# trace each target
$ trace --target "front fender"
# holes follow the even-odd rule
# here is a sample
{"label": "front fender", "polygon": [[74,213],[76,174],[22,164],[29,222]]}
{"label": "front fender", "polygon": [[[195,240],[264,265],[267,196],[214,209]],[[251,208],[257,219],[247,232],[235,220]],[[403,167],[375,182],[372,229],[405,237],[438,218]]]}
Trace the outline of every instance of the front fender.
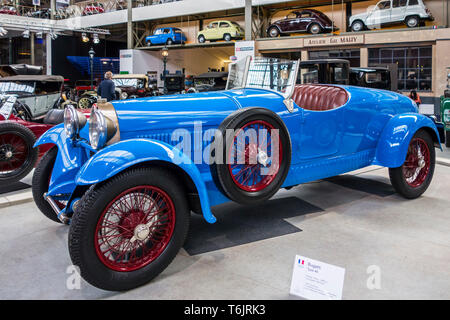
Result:
{"label": "front fender", "polygon": [[34,147],[36,147],[42,145],[52,143],[50,144],[55,144],[57,145],[61,135],[64,131],[64,124],[60,124],[51,128],[38,138],[34,145]]}
{"label": "front fender", "polygon": [[148,139],[131,139],[122,141],[107,147],[97,153],[87,161],[78,173],[75,179],[77,185],[90,185],[105,181],[111,178],[130,167],[140,163],[155,161],[162,161],[176,165],[189,175],[196,187],[198,192],[204,217],[209,223],[213,223],[217,220],[211,212],[207,189],[205,184],[197,167],[187,156],[177,149],[165,143],[159,141]]}
{"label": "front fender", "polygon": [[80,168],[88,159],[89,155],[86,149],[75,146],[71,140],[67,139],[64,129],[64,124],[60,124],[46,131],[35,143],[34,147],[46,144],[54,144],[58,147],[58,152],[50,179],[49,186],[48,195],[65,194],[71,194],[74,190],[76,186],[74,182],[75,177]]}
{"label": "front fender", "polygon": [[406,113],[395,116],[388,121],[380,136],[376,152],[376,157],[372,164],[392,168],[396,168],[402,166],[405,160],[410,142],[415,133],[420,129],[424,129],[431,133],[435,145],[440,147],[440,143],[439,134],[435,124],[431,119],[423,115],[415,113]]}

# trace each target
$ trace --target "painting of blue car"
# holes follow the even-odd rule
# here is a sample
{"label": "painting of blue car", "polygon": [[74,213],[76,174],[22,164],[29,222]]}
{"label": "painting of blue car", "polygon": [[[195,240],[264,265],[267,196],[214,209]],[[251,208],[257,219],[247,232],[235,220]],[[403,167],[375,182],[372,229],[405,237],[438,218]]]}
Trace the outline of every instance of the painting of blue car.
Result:
{"label": "painting of blue car", "polygon": [[185,35],[180,28],[176,28],[168,27],[166,28],[159,28],[155,30],[154,34],[146,37],[145,40],[147,46],[158,45],[184,44],[187,40]]}
{"label": "painting of blue car", "polygon": [[372,165],[388,168],[391,182],[397,193],[410,200],[422,195],[431,183],[435,166],[435,148],[440,148],[439,135],[433,120],[418,113],[417,105],[410,99],[395,92],[342,85],[296,84],[299,73],[299,61],[258,58],[240,60],[230,65],[227,88],[223,91],[153,97],[125,101],[101,102],[93,108],[89,119],[72,107],[66,107],[64,123],[49,130],[36,142],[36,146],[51,143],[55,145],[41,160],[33,175],[33,196],[38,207],[50,220],[70,225],[68,241],[71,261],[80,268],[81,276],[92,285],[107,290],[128,290],[145,284],[162,272],[173,260],[184,243],[189,229],[190,212],[199,213],[209,223],[215,223],[214,206],[232,201],[246,206],[266,201],[281,189],[320,179],[324,179]]}

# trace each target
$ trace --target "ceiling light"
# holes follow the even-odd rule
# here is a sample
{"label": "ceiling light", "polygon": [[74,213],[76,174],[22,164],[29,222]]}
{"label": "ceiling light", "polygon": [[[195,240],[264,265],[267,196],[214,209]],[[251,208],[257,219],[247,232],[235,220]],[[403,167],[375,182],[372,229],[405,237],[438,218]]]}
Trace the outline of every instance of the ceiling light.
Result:
{"label": "ceiling light", "polygon": [[82,41],[86,43],[87,42],[89,42],[89,37],[87,37],[86,33],[82,33]]}
{"label": "ceiling light", "polygon": [[1,26],[0,27],[0,36],[5,36],[8,32],[8,30],[7,30]]}
{"label": "ceiling light", "polygon": [[43,33],[41,32],[37,32],[36,35],[37,40],[38,39],[42,39],[43,37]]}
{"label": "ceiling light", "polygon": [[98,34],[94,33],[96,34],[93,34],[93,43],[96,44],[100,43],[100,40]]}
{"label": "ceiling light", "polygon": [[30,36],[30,30],[29,29],[25,30],[22,34],[23,38],[29,38]]}

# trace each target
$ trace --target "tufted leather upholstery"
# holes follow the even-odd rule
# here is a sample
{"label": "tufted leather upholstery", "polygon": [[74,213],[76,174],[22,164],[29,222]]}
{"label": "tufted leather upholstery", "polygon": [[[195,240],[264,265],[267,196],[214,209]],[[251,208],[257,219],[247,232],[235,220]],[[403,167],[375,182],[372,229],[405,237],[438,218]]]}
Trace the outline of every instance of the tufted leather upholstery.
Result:
{"label": "tufted leather upholstery", "polygon": [[346,90],[340,87],[329,85],[317,85],[296,85],[294,91],[292,98],[296,104],[300,107],[304,109],[316,111],[322,111],[331,110],[339,107],[345,104],[348,99],[348,95]]}

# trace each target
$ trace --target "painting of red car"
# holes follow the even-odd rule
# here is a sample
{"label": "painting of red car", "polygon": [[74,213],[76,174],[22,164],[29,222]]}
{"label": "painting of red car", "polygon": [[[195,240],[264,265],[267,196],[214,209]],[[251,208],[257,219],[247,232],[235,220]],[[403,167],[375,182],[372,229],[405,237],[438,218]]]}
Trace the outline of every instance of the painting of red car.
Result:
{"label": "painting of red car", "polygon": [[307,32],[313,34],[317,34],[327,32],[332,32],[338,30],[332,20],[325,14],[319,11],[311,9],[307,9],[300,11],[294,11],[290,13],[283,19],[274,22],[268,27],[267,32],[270,37],[277,37],[281,35],[287,35],[293,33]]}

